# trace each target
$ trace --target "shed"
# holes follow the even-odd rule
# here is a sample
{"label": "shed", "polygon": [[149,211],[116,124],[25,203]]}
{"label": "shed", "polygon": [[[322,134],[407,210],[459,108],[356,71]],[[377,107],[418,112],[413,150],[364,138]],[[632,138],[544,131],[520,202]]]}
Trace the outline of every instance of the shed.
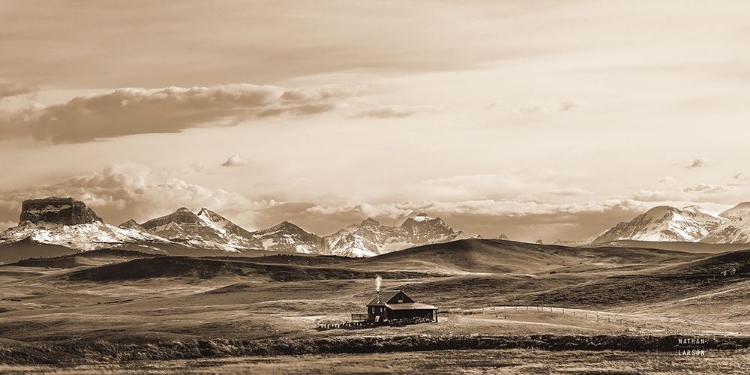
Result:
{"label": "shed", "polygon": [[401,290],[395,290],[393,291],[385,291],[379,292],[377,296],[371,302],[367,304],[368,316],[368,321],[376,323],[388,323],[401,320],[418,320],[422,319],[431,322],[438,322],[437,307],[427,304],[416,302]]}

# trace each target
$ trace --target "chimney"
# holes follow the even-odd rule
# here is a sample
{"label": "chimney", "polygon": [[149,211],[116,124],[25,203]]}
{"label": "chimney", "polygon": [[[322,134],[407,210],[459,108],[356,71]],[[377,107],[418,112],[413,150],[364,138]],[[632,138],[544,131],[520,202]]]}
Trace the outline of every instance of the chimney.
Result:
{"label": "chimney", "polygon": [[380,292],[378,289],[377,294],[377,303],[380,303]]}

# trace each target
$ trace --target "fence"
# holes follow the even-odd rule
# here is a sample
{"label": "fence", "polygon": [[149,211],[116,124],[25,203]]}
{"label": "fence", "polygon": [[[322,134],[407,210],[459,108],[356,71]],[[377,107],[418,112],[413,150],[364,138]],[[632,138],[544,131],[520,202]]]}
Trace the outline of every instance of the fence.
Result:
{"label": "fence", "polygon": [[367,321],[368,319],[368,315],[366,314],[351,314],[351,321],[354,322],[358,322]]}
{"label": "fence", "polygon": [[[567,316],[593,323],[607,323],[616,324],[622,326],[635,326],[639,325],[634,321],[623,318],[629,315],[615,312],[595,311],[560,307],[556,307],[536,305],[508,305],[504,306],[494,306],[472,309],[445,309],[442,314],[451,315],[494,315],[497,317],[504,316],[507,320],[507,313],[522,312],[545,312]],[[645,322],[640,322],[641,325]]]}
{"label": "fence", "polygon": [[364,321],[354,321],[356,322],[334,323],[324,323],[319,325],[317,329],[320,330],[343,329],[349,329],[362,328],[371,326],[371,323]]}

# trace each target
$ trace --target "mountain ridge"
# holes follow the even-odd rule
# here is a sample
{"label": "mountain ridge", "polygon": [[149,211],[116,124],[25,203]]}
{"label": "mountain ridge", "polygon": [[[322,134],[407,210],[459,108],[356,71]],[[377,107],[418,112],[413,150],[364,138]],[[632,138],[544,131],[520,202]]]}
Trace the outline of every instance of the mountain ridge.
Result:
{"label": "mountain ridge", "polygon": [[107,224],[82,202],[67,198],[46,198],[24,202],[19,225],[0,233],[0,245],[24,240],[67,247],[86,251],[125,244],[169,244],[237,253],[252,250],[261,250],[356,257],[368,257],[424,244],[445,242],[463,238],[463,231],[456,232],[440,218],[433,218],[423,213],[410,215],[399,228],[387,226],[370,217],[359,223],[350,225],[331,235],[321,236],[305,230],[290,221],[284,221],[271,227],[250,232],[206,207],[201,208],[197,214],[183,206],[173,212],[139,223],[131,219],[117,226]]}
{"label": "mountain ridge", "polygon": [[717,215],[711,213],[696,205],[692,205],[680,208],[669,206],[657,206],[627,222],[619,223],[594,239],[590,244],[597,245],[622,241],[665,242],[687,242],[721,244],[727,244],[750,243],[750,202],[743,202]]}
{"label": "mountain ridge", "polygon": [[[236,253],[259,250],[356,257],[371,257],[422,245],[442,243],[473,237],[463,232],[455,230],[439,217],[434,218],[421,212],[398,217],[392,226],[384,224],[371,217],[349,225],[325,237],[305,230],[290,221],[283,221],[269,228],[249,231],[204,206],[197,214],[183,206],[174,212],[139,223],[131,219],[117,226],[107,224],[82,202],[67,198],[51,197],[24,201],[18,225],[0,233],[0,245],[25,240],[83,250],[89,250],[126,244],[134,244],[147,247],[151,244],[167,244]],[[679,208],[668,206],[656,206],[628,221],[619,223],[592,240],[582,241],[557,241],[558,244],[569,246],[598,246],[626,241],[703,243],[712,244],[735,244],[750,243],[750,202],[743,202],[717,215],[713,214],[696,205]]]}

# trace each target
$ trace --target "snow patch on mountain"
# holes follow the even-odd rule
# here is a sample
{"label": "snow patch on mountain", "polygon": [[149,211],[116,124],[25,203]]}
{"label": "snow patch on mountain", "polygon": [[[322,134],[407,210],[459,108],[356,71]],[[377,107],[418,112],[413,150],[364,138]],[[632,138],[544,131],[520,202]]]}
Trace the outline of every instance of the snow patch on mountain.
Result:
{"label": "snow patch on mountain", "polygon": [[721,213],[719,216],[726,219],[726,222],[713,231],[700,242],[708,243],[728,244],[745,243],[750,242],[750,202],[744,202]]}
{"label": "snow patch on mountain", "polygon": [[327,254],[343,256],[374,256],[426,244],[447,242],[460,238],[471,238],[462,232],[456,232],[440,218],[432,218],[422,212],[405,218],[399,226],[386,226],[370,217],[358,224],[354,224],[331,235],[324,237],[328,245]]}
{"label": "snow patch on mountain", "polygon": [[666,206],[661,206],[653,208],[629,222],[620,223],[594,240],[594,244],[606,243],[621,240],[627,240],[665,242],[696,242],[706,237],[724,223],[726,219],[710,213],[697,206],[689,206],[682,209]]}
{"label": "snow patch on mountain", "polygon": [[247,250],[262,250],[316,254],[326,254],[353,257],[369,257],[421,245],[445,242],[472,237],[460,231],[455,231],[440,218],[434,218],[422,213],[413,213],[402,218],[400,226],[384,225],[371,218],[349,226],[325,238],[309,232],[290,222],[286,221],[272,227],[252,232],[248,231],[209,209],[203,208],[196,214],[184,207],[166,215],[152,219],[140,224],[132,219],[118,226],[107,225],[89,208],[83,203],[69,198],[43,198],[24,202],[20,225],[0,233],[0,243],[16,242],[27,239],[37,242],[59,245],[82,250],[89,250],[129,243],[135,243],[146,246],[150,243],[160,243],[232,252],[241,252]]}
{"label": "snow patch on mountain", "polygon": [[82,250],[91,250],[115,246],[119,244],[148,242],[153,243],[169,243],[166,239],[137,230],[126,229],[99,222],[85,224],[67,225],[44,223],[33,223],[25,221],[18,226],[7,230],[0,234],[0,243],[12,243],[27,239],[39,243],[59,245]]}
{"label": "snow patch on mountain", "polygon": [[750,202],[743,202],[719,214],[722,217],[732,221],[748,221],[744,218],[747,218],[750,214]]}
{"label": "snow patch on mountain", "polygon": [[326,242],[321,237],[309,232],[290,222],[285,221],[275,226],[252,233],[254,238],[262,242],[263,249],[275,251],[291,251],[308,254],[325,253],[327,246]]}

